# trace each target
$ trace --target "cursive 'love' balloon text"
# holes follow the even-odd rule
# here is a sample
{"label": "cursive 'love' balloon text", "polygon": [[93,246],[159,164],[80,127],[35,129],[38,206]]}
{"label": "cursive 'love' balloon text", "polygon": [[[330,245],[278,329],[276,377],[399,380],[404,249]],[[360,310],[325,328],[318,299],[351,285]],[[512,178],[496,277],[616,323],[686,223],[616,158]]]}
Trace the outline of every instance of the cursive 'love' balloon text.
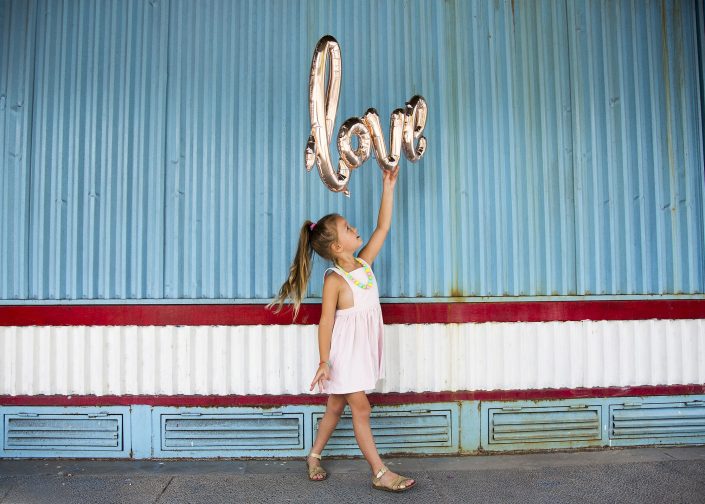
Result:
{"label": "cursive 'love' balloon text", "polygon": [[[315,48],[311,65],[309,84],[309,106],[311,129],[305,151],[305,164],[308,172],[316,164],[323,183],[332,191],[350,195],[348,185],[352,171],[362,165],[369,158],[372,148],[381,170],[392,170],[398,165],[402,148],[409,161],[416,162],[425,154],[426,139],[422,134],[426,122],[427,106],[423,97],[416,95],[407,102],[404,109],[396,109],[390,115],[389,149],[385,140],[379,117],[375,109],[371,108],[361,118],[353,117],[346,120],[340,128],[337,137],[337,146],[339,154],[338,167],[334,170],[330,154],[330,147],[337,109],[341,83],[342,63],[339,45],[334,37],[327,35],[320,39]],[[325,81],[328,58],[331,62],[327,87]],[[353,136],[358,138],[358,146],[353,150]]]}

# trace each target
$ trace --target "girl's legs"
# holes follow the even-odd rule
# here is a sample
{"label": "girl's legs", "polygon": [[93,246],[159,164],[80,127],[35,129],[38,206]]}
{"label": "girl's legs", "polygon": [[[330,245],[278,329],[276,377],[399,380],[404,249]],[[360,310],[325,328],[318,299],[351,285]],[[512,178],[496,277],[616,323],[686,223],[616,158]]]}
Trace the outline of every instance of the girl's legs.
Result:
{"label": "girl's legs", "polygon": [[[311,450],[312,453],[320,454],[324,448],[332,434],[337,424],[344,409],[346,402],[345,397],[341,395],[330,395],[328,399],[325,413],[319,424],[317,435]],[[317,459],[309,456],[307,459],[308,466],[319,466],[321,462]],[[321,475],[316,479],[322,479]]]}
{"label": "girl's legs", "polygon": [[[345,398],[350,406],[352,413],[353,426],[354,432],[358,445],[371,468],[373,475],[376,475],[384,465],[379,455],[371,432],[370,421],[371,406],[365,393],[361,391],[350,394],[346,394]],[[381,484],[388,486],[398,475],[388,470],[381,478]],[[414,479],[408,479],[405,486],[410,486],[414,484]]]}

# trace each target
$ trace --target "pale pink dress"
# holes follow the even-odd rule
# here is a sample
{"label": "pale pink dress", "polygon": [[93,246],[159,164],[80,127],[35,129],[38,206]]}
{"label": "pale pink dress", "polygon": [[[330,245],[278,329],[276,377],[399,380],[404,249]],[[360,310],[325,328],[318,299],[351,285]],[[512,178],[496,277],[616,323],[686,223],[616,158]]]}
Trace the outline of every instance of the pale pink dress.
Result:
{"label": "pale pink dress", "polygon": [[[377,283],[373,273],[373,286],[368,289],[359,288],[341,272],[334,268],[329,268],[325,274],[333,271],[345,279],[353,294],[354,303],[353,307],[336,311],[331,344],[330,356],[331,368],[330,379],[325,385],[325,392],[331,394],[345,394],[360,391],[369,391],[374,389],[378,380],[384,378],[383,353],[383,323]],[[361,267],[350,272],[353,277],[365,285],[368,280],[365,270]]]}

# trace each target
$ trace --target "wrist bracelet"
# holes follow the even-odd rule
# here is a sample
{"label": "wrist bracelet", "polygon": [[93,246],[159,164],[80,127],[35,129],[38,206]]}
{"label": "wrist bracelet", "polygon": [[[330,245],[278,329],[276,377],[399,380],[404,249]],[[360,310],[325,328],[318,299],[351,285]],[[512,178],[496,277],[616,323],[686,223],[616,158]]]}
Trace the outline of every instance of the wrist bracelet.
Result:
{"label": "wrist bracelet", "polygon": [[320,361],[319,363],[319,367],[320,365],[326,363],[330,370],[332,367],[332,366],[329,360],[327,361]]}

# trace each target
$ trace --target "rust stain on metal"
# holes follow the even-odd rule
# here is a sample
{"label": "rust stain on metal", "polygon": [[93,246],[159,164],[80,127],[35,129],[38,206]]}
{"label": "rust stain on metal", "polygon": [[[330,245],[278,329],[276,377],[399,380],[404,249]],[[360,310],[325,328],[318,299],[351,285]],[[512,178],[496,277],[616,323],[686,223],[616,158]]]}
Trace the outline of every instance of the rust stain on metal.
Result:
{"label": "rust stain on metal", "polygon": [[516,20],[515,17],[515,0],[511,0],[512,21],[513,25],[513,30],[515,31]]}
{"label": "rust stain on metal", "polygon": [[466,297],[463,291],[457,287],[457,284],[451,287],[450,296],[452,298],[458,298],[455,300],[460,301]]}

